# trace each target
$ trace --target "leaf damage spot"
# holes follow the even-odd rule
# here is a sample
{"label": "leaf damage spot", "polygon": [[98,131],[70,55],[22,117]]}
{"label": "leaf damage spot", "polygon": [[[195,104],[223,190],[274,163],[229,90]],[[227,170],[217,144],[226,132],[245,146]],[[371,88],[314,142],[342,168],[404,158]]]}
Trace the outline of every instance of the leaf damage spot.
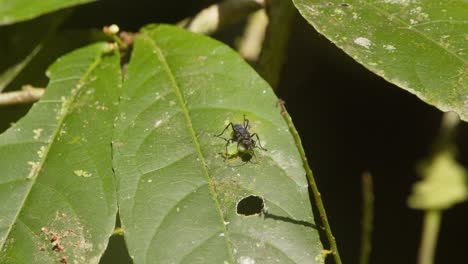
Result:
{"label": "leaf damage spot", "polygon": [[383,48],[389,51],[390,52],[394,52],[396,49],[396,47],[392,45],[386,44],[382,46],[384,47]]}
{"label": "leaf damage spot", "polygon": [[342,10],[338,8],[337,8],[335,9],[334,10],[334,14],[335,14],[340,16],[345,14],[346,13]]}
{"label": "leaf damage spot", "polygon": [[384,3],[389,4],[399,4],[405,6],[407,6],[409,4],[410,0],[384,0]]}
{"label": "leaf damage spot", "polygon": [[33,130],[34,135],[33,139],[38,140],[41,135],[41,134],[43,130],[42,128],[38,128]]}
{"label": "leaf damage spot", "polygon": [[236,207],[237,209],[237,214],[245,216],[258,215],[263,211],[264,207],[265,207],[263,198],[258,196],[252,195],[251,195],[242,199],[238,202]]}
{"label": "leaf damage spot", "polygon": [[39,150],[38,149],[37,154],[39,158],[43,158],[45,153],[45,146],[41,146]]}
{"label": "leaf damage spot", "polygon": [[426,13],[422,12],[422,7],[419,6],[412,9],[411,9],[409,13],[414,17],[410,19],[410,24],[412,25],[420,23],[426,21],[429,17],[430,16]]}
{"label": "leaf damage spot", "polygon": [[67,256],[63,256],[60,261],[60,263],[64,264],[68,264],[68,257]]}
{"label": "leaf damage spot", "polygon": [[256,264],[255,259],[251,258],[253,257],[247,256],[242,256],[238,258],[238,264]]}
{"label": "leaf damage spot", "polygon": [[61,108],[57,111],[56,118],[58,120],[62,119],[61,118],[65,113],[69,103],[69,99],[68,99],[64,96],[63,95],[60,99],[62,103],[61,106]]}
{"label": "leaf damage spot", "polygon": [[28,163],[31,167],[30,172],[27,177],[27,179],[30,179],[35,175],[39,168],[40,164],[38,161],[28,161]]}
{"label": "leaf damage spot", "polygon": [[67,130],[66,123],[64,123],[61,128],[59,132],[59,136],[62,136],[66,134],[67,132]]}
{"label": "leaf damage spot", "polygon": [[372,44],[372,42],[368,39],[363,37],[359,37],[355,39],[354,38],[354,43],[358,45],[367,49],[369,49]]}
{"label": "leaf damage spot", "polygon": [[157,120],[154,125],[154,129],[155,128],[159,127],[162,123],[162,120]]}
{"label": "leaf damage spot", "polygon": [[40,230],[45,241],[38,246],[40,251],[44,252],[49,251],[47,254],[55,257],[58,263],[87,263],[85,255],[91,249],[92,244],[86,242],[84,238],[83,228],[75,218],[69,217],[66,213],[57,211],[54,218],[52,220],[47,226],[43,226]]}
{"label": "leaf damage spot", "polygon": [[74,174],[77,176],[81,177],[85,177],[85,178],[93,176],[91,175],[93,174],[87,171],[83,170],[79,169],[81,170],[74,170]]}
{"label": "leaf damage spot", "polygon": [[108,107],[101,103],[102,102],[97,101],[96,100],[94,104],[97,111],[98,110],[104,110],[102,111],[108,110]]}

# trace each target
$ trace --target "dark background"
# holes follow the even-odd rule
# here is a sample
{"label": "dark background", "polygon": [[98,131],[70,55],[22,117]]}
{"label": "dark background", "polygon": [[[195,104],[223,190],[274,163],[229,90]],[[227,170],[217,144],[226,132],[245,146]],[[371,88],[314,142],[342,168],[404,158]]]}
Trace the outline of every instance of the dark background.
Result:
{"label": "dark background", "polygon": [[[415,170],[416,164],[430,154],[431,145],[437,137],[442,113],[409,93],[387,82],[364,68],[315,31],[300,15],[296,14],[291,33],[290,44],[277,95],[284,100],[300,134],[324,202],[333,232],[337,240],[343,263],[357,263],[359,258],[362,205],[361,178],[364,171],[370,171],[374,182],[375,208],[374,229],[372,243],[371,263],[416,263],[423,213],[407,208],[406,201],[413,183],[419,179]],[[204,0],[200,1],[112,1],[108,0],[77,7],[62,26],[61,30],[98,28],[114,23],[118,24],[122,30],[135,31],[147,23],[174,23],[193,14],[215,1]],[[458,263],[465,258],[466,243],[458,242],[468,235],[468,203],[462,203],[444,213],[435,263]],[[30,106],[21,106],[0,107],[0,131],[4,130],[26,113]],[[457,143],[460,162],[468,166],[468,137],[468,123],[462,123],[458,129]],[[114,247],[115,256],[105,255],[105,263],[129,263],[121,237],[112,237],[110,247]],[[214,36],[232,46],[242,29],[242,25],[236,25]],[[39,86],[46,84],[43,77],[29,82]],[[321,240],[327,245],[324,235]]]}

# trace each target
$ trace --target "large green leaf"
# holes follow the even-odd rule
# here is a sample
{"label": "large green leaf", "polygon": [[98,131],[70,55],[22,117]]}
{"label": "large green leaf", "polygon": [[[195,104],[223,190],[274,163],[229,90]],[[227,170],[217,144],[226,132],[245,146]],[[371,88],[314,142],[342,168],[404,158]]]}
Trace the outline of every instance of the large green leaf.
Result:
{"label": "large green leaf", "polygon": [[95,0],[38,0],[40,1],[32,0],[0,0],[0,25],[11,24],[16,22],[25,20],[33,18],[41,15],[47,13],[63,8],[94,1]]}
{"label": "large green leaf", "polygon": [[[277,99],[268,85],[230,48],[214,40],[173,27],[160,25],[145,28],[136,40],[133,54],[127,72],[114,141],[114,168],[117,176],[121,219],[130,254],[136,263],[255,263],[313,263],[320,252],[322,247],[314,225],[305,174],[292,136],[276,105]],[[244,114],[250,119],[251,131],[258,134],[267,151],[256,150],[257,161],[244,163],[238,158],[223,160],[225,141],[215,137],[229,122],[242,123]],[[266,214],[248,216],[237,214],[236,207],[239,201],[252,194],[264,199]]]}
{"label": "large green leaf", "polygon": [[115,188],[111,164],[111,150],[110,146],[113,120],[116,112],[120,86],[120,77],[119,54],[111,52],[107,43],[98,43],[74,52],[58,60],[50,69],[49,74],[51,78],[45,95],[30,111],[24,118],[0,136],[0,213],[0,263],[58,263],[64,259],[71,263],[97,263],[106,247],[108,239],[113,229],[117,210]]}
{"label": "large green leaf", "polygon": [[403,0],[387,0],[375,1],[353,0],[348,1],[336,0],[293,0],[296,6],[302,14],[315,28],[356,60],[375,73],[444,111],[455,111],[466,121],[468,121],[468,73],[467,62],[468,2],[464,0],[448,0],[444,1],[422,0],[417,1]]}

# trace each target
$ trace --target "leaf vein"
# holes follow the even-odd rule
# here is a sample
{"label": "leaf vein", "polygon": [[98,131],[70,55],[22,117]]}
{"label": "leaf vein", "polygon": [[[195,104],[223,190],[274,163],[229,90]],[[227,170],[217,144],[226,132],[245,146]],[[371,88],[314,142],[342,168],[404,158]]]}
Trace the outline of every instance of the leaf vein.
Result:
{"label": "leaf vein", "polygon": [[231,260],[234,262],[234,259],[232,255],[232,251],[226,228],[224,224],[224,218],[223,214],[221,210],[220,204],[215,191],[213,187],[213,180],[210,176],[207,168],[205,159],[202,153],[201,148],[192,125],[191,118],[183,97],[182,93],[178,84],[167,62],[161,49],[153,39],[147,35],[143,35],[150,41],[154,47],[156,52],[156,55],[163,67],[166,73],[171,81],[171,85],[175,92],[179,100],[179,104],[184,114],[187,124],[189,130],[192,137],[193,143],[195,147],[203,169],[209,188],[211,195],[216,207],[220,220],[219,224],[221,225],[225,232],[225,242],[229,252]]}

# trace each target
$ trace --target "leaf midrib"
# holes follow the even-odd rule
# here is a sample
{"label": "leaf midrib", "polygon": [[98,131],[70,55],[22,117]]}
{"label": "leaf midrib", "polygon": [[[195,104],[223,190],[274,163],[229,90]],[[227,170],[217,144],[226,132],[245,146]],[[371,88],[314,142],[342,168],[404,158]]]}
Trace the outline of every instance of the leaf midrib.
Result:
{"label": "leaf midrib", "polygon": [[223,214],[221,210],[220,204],[215,191],[213,188],[213,181],[207,169],[205,159],[202,153],[201,148],[195,133],[192,123],[190,115],[179,86],[169,66],[161,49],[157,44],[150,36],[145,33],[141,35],[150,42],[154,48],[158,59],[162,65],[165,72],[170,79],[171,85],[178,99],[180,108],[181,108],[183,113],[186,120],[187,128],[189,129],[192,139],[194,145],[197,152],[197,156],[202,164],[204,175],[208,183],[208,186],[216,208],[218,214],[220,218],[220,224],[222,227],[225,235],[224,238],[230,259],[231,263],[235,263],[234,258],[232,254],[231,242],[229,240],[229,235],[225,226]]}
{"label": "leaf midrib", "polygon": [[65,120],[69,113],[71,107],[85,85],[79,85],[83,83],[83,82],[99,64],[102,60],[102,50],[98,57],[96,57],[94,61],[89,67],[83,75],[76,83],[74,87],[69,90],[76,89],[76,93],[72,94],[70,101],[64,102],[63,106],[62,116],[61,114],[60,118],[57,123],[57,127],[51,137],[50,142],[46,147],[43,156],[40,160],[40,162],[33,176],[30,180],[30,185],[29,189],[25,195],[13,220],[7,231],[5,238],[0,245],[0,250],[3,250],[5,244],[9,237],[15,223],[18,221],[19,215],[22,210],[39,175],[42,170],[44,164],[47,159],[49,152],[52,146],[55,142]]}

